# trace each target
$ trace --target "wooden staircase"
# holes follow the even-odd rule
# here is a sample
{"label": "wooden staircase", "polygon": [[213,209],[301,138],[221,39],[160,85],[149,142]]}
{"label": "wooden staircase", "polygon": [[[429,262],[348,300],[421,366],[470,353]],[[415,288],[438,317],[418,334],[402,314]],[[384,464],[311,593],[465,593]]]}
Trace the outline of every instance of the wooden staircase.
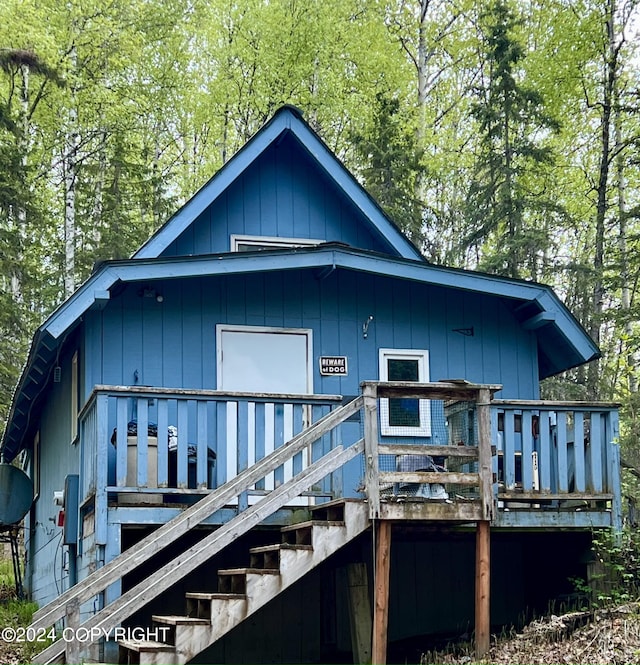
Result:
{"label": "wooden staircase", "polygon": [[130,640],[120,641],[121,663],[146,665],[175,664],[186,663],[223,636],[364,531],[369,524],[368,504],[357,500],[339,500],[311,508],[313,520],[281,528],[281,543],[252,548],[249,552],[250,562],[249,567],[223,570],[218,570],[218,591],[214,593],[186,593],[186,616],[166,615],[153,615],[154,626],[168,627],[166,642],[138,642]]}

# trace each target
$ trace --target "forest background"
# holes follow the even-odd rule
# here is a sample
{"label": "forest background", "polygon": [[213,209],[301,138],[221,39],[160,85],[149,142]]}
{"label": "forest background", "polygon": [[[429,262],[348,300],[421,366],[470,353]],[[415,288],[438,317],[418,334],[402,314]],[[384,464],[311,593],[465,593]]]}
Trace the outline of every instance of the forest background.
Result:
{"label": "forest background", "polygon": [[[4,428],[12,393],[36,326],[89,276],[95,260],[126,258],[229,159],[282,103],[296,104],[323,139],[432,262],[543,282],[552,285],[602,349],[602,360],[543,383],[543,397],[559,399],[616,400],[622,404],[621,437],[625,462],[640,468],[639,378],[640,178],[640,0],[67,0],[4,0],[0,5],[0,431]],[[638,495],[630,475],[624,491]]]}

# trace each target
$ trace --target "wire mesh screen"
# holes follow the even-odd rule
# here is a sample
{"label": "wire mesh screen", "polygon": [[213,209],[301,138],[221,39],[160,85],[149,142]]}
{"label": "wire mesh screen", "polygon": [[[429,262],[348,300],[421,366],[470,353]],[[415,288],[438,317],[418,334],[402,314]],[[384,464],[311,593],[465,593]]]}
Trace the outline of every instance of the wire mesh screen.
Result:
{"label": "wire mesh screen", "polygon": [[[478,432],[475,402],[467,402],[402,398],[379,399],[381,443],[389,443],[461,447],[478,445]],[[379,471],[384,472],[451,472],[478,473],[478,462],[469,458],[428,453],[423,449],[417,449],[415,454],[379,454]],[[423,483],[395,482],[380,485],[381,496],[390,499],[394,497],[413,497],[427,499],[475,498],[478,494],[477,486],[461,485],[446,483]],[[470,458],[476,454],[470,451]]]}

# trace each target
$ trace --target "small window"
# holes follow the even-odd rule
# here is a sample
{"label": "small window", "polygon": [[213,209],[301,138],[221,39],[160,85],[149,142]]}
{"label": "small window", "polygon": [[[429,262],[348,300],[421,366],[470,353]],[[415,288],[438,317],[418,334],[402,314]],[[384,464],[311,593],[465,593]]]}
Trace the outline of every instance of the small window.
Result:
{"label": "small window", "polygon": [[[381,433],[385,435],[406,436],[431,436],[429,401],[407,398],[380,399],[381,419]],[[428,364],[428,350],[379,349],[379,373],[381,381],[429,382]]]}
{"label": "small window", "polygon": [[259,251],[265,250],[313,246],[323,243],[324,240],[315,239],[293,238],[287,238],[260,236],[253,236],[231,235],[231,251],[236,252]]}

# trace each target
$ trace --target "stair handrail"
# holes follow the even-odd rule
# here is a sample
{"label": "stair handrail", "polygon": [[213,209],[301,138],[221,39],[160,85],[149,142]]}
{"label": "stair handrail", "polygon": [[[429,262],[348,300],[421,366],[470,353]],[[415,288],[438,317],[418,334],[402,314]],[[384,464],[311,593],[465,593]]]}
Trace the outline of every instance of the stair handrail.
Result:
{"label": "stair handrail", "polygon": [[49,627],[65,616],[67,605],[72,602],[85,602],[114,583],[175,541],[181,536],[219,510],[240,494],[250,489],[255,482],[276,469],[293,456],[343,422],[362,407],[363,397],[359,396],[350,402],[327,414],[279,448],[217,489],[212,491],[197,502],[144,538],[133,548],[128,549],[35,613],[29,629],[34,631]]}
{"label": "stair handrail", "polygon": [[[119,624],[208,560],[236,539],[256,526],[269,516],[322,478],[338,469],[364,450],[364,440],[360,440],[344,450],[341,444],[291,479],[264,497],[258,502],[223,525],[116,599],[80,625],[86,638],[83,642],[83,647],[106,636]],[[33,662],[47,664],[55,662],[71,647],[66,639],[60,638],[33,658]]]}

